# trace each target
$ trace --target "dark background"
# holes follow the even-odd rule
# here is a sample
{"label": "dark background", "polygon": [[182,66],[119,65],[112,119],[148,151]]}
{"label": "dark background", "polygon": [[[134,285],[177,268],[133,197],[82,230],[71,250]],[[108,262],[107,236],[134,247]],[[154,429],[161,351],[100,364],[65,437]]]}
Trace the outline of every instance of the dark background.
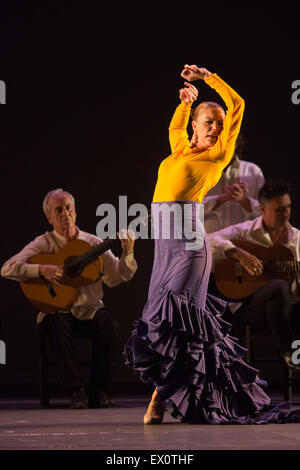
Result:
{"label": "dark background", "polygon": [[[168,125],[174,109],[178,102],[178,91],[183,83],[180,73],[184,64],[197,64],[217,73],[245,99],[246,107],[242,128],[247,141],[242,157],[259,165],[267,176],[283,176],[291,181],[294,189],[292,223],[300,228],[299,149],[299,127],[300,107],[291,103],[292,82],[300,78],[299,56],[300,2],[284,2],[284,7],[269,3],[256,4],[241,2],[240,6],[211,2],[204,7],[202,2],[164,4],[158,7],[141,4],[140,11],[128,3],[107,5],[90,3],[14,2],[1,7],[0,50],[0,79],[6,82],[8,103],[0,108],[1,187],[1,242],[0,265],[27,243],[50,228],[42,212],[42,200],[49,190],[61,187],[75,195],[79,227],[94,234],[97,226],[96,207],[105,201],[117,206],[119,195],[128,195],[128,205],[138,202],[150,206],[159,162],[169,154]],[[2,384],[18,384],[35,383],[38,379],[38,361],[35,312],[23,295],[17,283],[1,278],[1,339],[6,342],[7,364],[0,366],[0,380]],[[135,253],[140,268],[132,281],[113,289],[105,288],[105,301],[113,310],[121,325],[121,348],[129,335],[135,318],[139,317],[146,299],[152,264],[153,244],[151,240],[137,240]],[[203,83],[197,82],[200,100],[220,98]],[[123,382],[135,380],[132,374],[120,363],[117,380]]]}

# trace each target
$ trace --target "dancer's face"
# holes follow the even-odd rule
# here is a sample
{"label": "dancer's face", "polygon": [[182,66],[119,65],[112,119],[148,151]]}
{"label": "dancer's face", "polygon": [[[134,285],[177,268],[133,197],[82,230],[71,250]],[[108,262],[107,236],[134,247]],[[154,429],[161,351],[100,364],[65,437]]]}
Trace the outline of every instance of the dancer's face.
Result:
{"label": "dancer's face", "polygon": [[193,130],[196,136],[196,146],[203,151],[212,148],[216,143],[221,132],[223,128],[223,122],[225,117],[225,113],[223,109],[218,107],[208,107],[202,111],[192,123]]}

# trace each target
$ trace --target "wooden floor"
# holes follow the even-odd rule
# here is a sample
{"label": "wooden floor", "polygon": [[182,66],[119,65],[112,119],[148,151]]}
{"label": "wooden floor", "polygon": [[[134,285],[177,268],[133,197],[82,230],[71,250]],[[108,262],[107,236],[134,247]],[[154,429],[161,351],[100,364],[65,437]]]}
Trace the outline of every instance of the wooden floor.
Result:
{"label": "wooden floor", "polygon": [[[71,410],[68,406],[68,401],[63,398],[55,398],[51,403],[51,408],[45,409],[40,408],[38,398],[6,398],[0,400],[0,450],[6,450],[121,450],[210,450],[300,450],[300,424],[237,425],[191,425],[179,423],[166,413],[163,425],[143,426],[143,417],[147,403],[147,397],[143,395],[135,396],[126,394],[114,397],[116,404],[115,408],[103,409]],[[274,397],[275,402],[281,401],[281,397]]]}

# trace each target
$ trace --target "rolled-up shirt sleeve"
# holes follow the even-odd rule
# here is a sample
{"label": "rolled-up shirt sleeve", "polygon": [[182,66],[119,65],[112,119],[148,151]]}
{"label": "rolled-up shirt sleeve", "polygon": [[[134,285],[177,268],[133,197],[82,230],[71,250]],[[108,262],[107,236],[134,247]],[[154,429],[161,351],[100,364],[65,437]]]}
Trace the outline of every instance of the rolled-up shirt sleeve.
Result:
{"label": "rolled-up shirt sleeve", "polygon": [[236,239],[241,239],[245,230],[244,231],[245,224],[236,224],[238,225],[228,227],[217,232],[214,232],[208,235],[209,242],[211,247],[212,255],[214,260],[218,259],[222,259],[226,258],[226,252],[230,249],[235,248],[235,245],[230,241]]}
{"label": "rolled-up shirt sleeve", "polygon": [[212,252],[212,255],[214,259],[221,259],[226,258],[226,251],[235,247],[235,245],[229,240],[225,239],[220,236],[216,235],[219,232],[215,232],[214,235],[216,236],[212,237],[210,236],[211,234],[209,236],[209,240]]}
{"label": "rolled-up shirt sleeve", "polygon": [[47,241],[43,236],[39,236],[34,240],[27,245],[18,253],[5,262],[1,269],[1,275],[2,277],[14,280],[21,282],[25,281],[31,278],[39,278],[39,264],[32,264],[27,261],[33,256],[41,253],[45,253],[49,252],[49,249]]}
{"label": "rolled-up shirt sleeve", "polygon": [[109,249],[107,252],[102,255],[103,267],[104,274],[103,275],[102,280],[107,286],[112,287],[116,286],[123,282],[126,282],[132,279],[137,269],[137,263],[132,252],[126,256],[123,251],[121,258],[116,257]]}

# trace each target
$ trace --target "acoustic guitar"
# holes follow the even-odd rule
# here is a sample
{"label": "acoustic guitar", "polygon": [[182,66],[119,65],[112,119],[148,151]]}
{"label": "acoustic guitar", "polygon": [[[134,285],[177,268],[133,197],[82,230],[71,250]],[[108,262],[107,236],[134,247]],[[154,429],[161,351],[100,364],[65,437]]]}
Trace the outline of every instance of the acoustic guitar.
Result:
{"label": "acoustic guitar", "polygon": [[90,244],[82,240],[73,240],[66,244],[58,253],[53,254],[39,254],[32,257],[28,260],[28,263],[35,264],[49,264],[63,266],[63,276],[59,282],[61,285],[60,287],[53,284],[43,276],[36,278],[32,278],[21,283],[21,287],[26,297],[36,309],[45,313],[55,313],[56,311],[69,309],[77,297],[79,288],[92,283],[100,279],[103,274],[103,264],[100,256],[116,244],[121,245],[120,239],[108,239],[98,245],[91,247]]}
{"label": "acoustic guitar", "polygon": [[230,240],[234,245],[252,254],[262,261],[263,265],[263,272],[259,275],[250,275],[237,260],[229,259],[216,260],[214,273],[215,281],[218,289],[223,296],[230,300],[243,300],[254,294],[256,291],[274,279],[281,279],[291,285],[295,279],[297,273],[300,269],[300,262],[294,260],[294,256],[290,249],[281,245],[269,247],[262,246],[249,241],[235,240]]}

